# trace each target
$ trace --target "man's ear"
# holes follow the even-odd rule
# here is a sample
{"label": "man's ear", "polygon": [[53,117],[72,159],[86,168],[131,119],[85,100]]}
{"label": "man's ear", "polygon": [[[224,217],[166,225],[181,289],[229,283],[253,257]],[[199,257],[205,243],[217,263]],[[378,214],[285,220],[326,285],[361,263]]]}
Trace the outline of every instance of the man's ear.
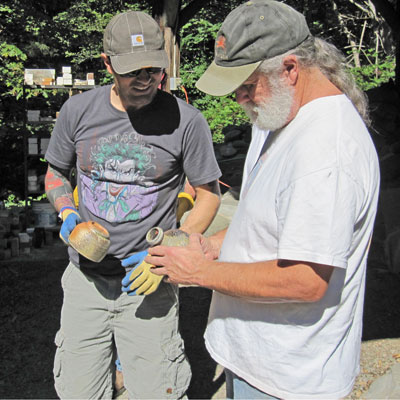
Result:
{"label": "man's ear", "polygon": [[298,61],[297,56],[293,55],[289,55],[284,58],[283,63],[284,70],[282,75],[287,81],[289,85],[294,86],[296,85],[299,74],[299,65]]}
{"label": "man's ear", "polygon": [[112,68],[111,62],[109,58],[105,53],[101,53],[101,58],[103,61],[106,67],[107,71],[111,74],[115,73],[114,72]]}

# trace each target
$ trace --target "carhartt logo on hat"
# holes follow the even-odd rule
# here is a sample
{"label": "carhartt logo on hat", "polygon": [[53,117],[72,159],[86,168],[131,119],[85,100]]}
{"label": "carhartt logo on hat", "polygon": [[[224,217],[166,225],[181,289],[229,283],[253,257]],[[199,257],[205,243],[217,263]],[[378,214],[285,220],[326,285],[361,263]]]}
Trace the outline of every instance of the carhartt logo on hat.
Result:
{"label": "carhartt logo on hat", "polygon": [[123,74],[146,67],[168,68],[169,64],[168,58],[164,48],[164,38],[159,26],[153,18],[144,12],[136,11],[124,12],[113,17],[105,29],[103,41],[104,51],[110,58],[112,67],[116,73]]}
{"label": "carhartt logo on hat", "polygon": [[311,35],[304,16],[286,4],[272,0],[253,0],[245,3],[233,10],[224,21],[218,34],[215,46],[215,57],[213,62],[197,82],[196,87],[206,93],[217,96],[227,95],[237,89],[258,67],[262,61],[285,53],[299,45]]}
{"label": "carhartt logo on hat", "polygon": [[133,35],[131,36],[132,40],[132,46],[143,46],[144,44],[144,40],[143,35]]}

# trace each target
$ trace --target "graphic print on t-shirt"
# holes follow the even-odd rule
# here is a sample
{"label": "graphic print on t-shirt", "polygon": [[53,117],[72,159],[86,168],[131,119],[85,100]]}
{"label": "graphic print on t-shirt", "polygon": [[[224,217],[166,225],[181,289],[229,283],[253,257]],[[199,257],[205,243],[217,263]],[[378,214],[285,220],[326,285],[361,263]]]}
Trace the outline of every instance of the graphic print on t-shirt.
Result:
{"label": "graphic print on t-shirt", "polygon": [[158,195],[157,188],[145,173],[156,168],[154,161],[155,153],[151,146],[141,141],[135,133],[129,134],[117,134],[101,139],[91,148],[90,157],[92,167],[91,176],[81,175],[81,192],[83,201],[87,209],[93,214],[110,222],[121,222],[142,219],[151,213],[156,204]]}

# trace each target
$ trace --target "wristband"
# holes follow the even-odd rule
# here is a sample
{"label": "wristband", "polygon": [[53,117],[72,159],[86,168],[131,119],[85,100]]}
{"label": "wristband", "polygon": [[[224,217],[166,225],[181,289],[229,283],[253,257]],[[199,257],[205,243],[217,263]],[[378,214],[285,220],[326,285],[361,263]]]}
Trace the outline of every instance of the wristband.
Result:
{"label": "wristband", "polygon": [[71,212],[73,212],[79,215],[77,209],[71,206],[65,206],[60,209],[59,215],[58,215],[61,220],[64,220],[62,216],[63,212],[66,210],[71,210]]}
{"label": "wristband", "polygon": [[192,208],[194,206],[194,202],[193,198],[189,193],[185,192],[180,192],[177,197],[178,197],[178,199],[182,198],[187,199],[190,204]]}

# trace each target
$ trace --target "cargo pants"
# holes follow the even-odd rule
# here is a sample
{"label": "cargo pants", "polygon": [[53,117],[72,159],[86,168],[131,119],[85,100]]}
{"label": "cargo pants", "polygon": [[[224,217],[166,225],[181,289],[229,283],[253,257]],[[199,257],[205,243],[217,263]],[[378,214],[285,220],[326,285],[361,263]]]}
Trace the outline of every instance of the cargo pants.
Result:
{"label": "cargo pants", "polygon": [[112,398],[116,354],[117,352],[124,372],[124,384],[129,394],[129,398],[178,399],[183,397],[190,382],[191,374],[189,364],[185,355],[183,341],[178,330],[178,287],[162,282],[156,292],[147,296],[129,296],[121,291],[121,276],[105,276],[84,272],[71,262],[64,273],[62,279],[64,298],[61,314],[61,325],[55,340],[57,347],[54,365],[55,388],[60,399],[89,398]]}

